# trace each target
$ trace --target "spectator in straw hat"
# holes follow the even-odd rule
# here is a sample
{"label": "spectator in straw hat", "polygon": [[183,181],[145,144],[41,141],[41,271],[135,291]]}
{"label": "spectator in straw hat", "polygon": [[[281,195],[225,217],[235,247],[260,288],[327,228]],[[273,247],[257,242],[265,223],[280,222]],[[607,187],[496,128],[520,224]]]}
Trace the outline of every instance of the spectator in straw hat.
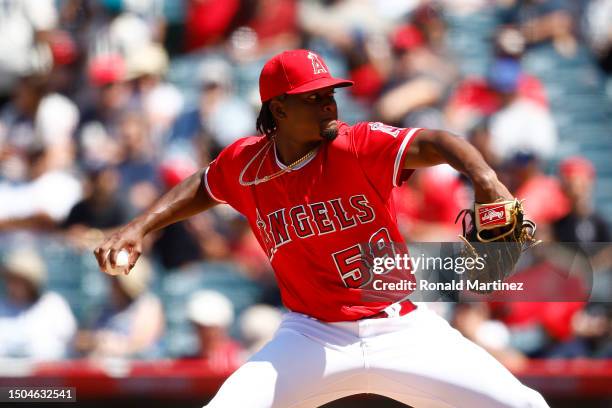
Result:
{"label": "spectator in straw hat", "polygon": [[45,289],[47,274],[44,262],[33,249],[21,249],[10,252],[0,266],[0,277],[4,282],[6,295],[0,299],[0,357],[21,357],[42,360],[60,359],[66,355],[67,348],[76,330],[76,322],[68,303],[58,294]]}
{"label": "spectator in straw hat", "polygon": [[126,58],[126,80],[131,81],[132,89],[131,105],[133,109],[141,109],[150,125],[154,143],[160,144],[162,137],[174,121],[177,115],[182,111],[184,102],[182,95],[174,85],[164,81],[164,77],[168,69],[169,60],[166,52],[160,44],[150,43],[130,52]]}
{"label": "spectator in straw hat", "polygon": [[198,352],[185,357],[201,359],[214,371],[233,372],[242,362],[242,347],[228,335],[227,329],[234,322],[234,313],[233,306],[230,300],[219,292],[208,290],[200,290],[191,296],[187,305],[187,315],[195,330],[198,341]]}
{"label": "spectator in straw hat", "polygon": [[78,351],[92,357],[103,357],[150,358],[158,356],[160,348],[159,342],[163,333],[165,321],[161,302],[158,297],[149,291],[152,274],[151,264],[145,259],[143,263],[131,271],[129,275],[120,275],[110,278],[111,286],[110,296],[107,303],[93,325],[93,329],[80,331],[75,346]]}

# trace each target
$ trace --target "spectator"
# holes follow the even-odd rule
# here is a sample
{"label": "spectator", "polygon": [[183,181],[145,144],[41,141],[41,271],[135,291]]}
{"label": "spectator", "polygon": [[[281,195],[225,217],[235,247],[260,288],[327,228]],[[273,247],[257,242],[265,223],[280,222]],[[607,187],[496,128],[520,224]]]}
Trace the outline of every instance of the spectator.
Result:
{"label": "spectator", "polygon": [[492,7],[492,3],[486,0],[466,0],[462,1],[450,0],[438,0],[443,5],[445,10],[449,13],[455,15],[464,16],[477,15],[480,13],[486,13]]}
{"label": "spectator", "polygon": [[498,359],[502,364],[511,369],[519,369],[527,363],[526,358],[521,352],[513,348],[511,344],[511,334],[509,329],[500,321],[491,318],[487,304],[482,302],[474,303],[461,303],[456,306],[452,322],[453,326],[469,339],[473,341]]}
{"label": "spectator", "polygon": [[98,162],[116,164],[120,149],[116,136],[120,121],[128,106],[129,100],[129,87],[125,81],[126,73],[125,60],[118,54],[102,54],[93,57],[88,64],[87,74],[92,87],[90,97],[84,105],[78,132],[78,140],[79,158],[82,163],[91,162]]}
{"label": "spectator", "polygon": [[126,77],[132,84],[133,88],[131,105],[133,109],[142,111],[151,129],[152,140],[157,149],[161,146],[162,139],[177,116],[183,108],[183,99],[182,95],[175,86],[162,80],[168,68],[168,57],[162,46],[158,44],[152,43],[140,47],[129,53],[126,60]]}
{"label": "spectator", "polygon": [[[187,266],[191,263],[203,260],[204,258],[198,238],[190,227],[189,220],[170,225],[158,232],[154,238],[154,242],[152,248],[152,252],[155,256],[167,270],[175,269]],[[159,169],[160,173],[160,177],[164,185],[166,191],[170,190],[184,179],[194,174],[197,170],[196,164],[188,158],[176,157],[177,158],[167,159],[162,162]],[[202,239],[210,239],[210,235],[206,234]]]}
{"label": "spectator", "polygon": [[321,48],[330,54],[328,61],[335,61],[339,68],[348,70],[347,75],[356,82],[356,87],[350,90],[351,94],[367,106],[373,106],[394,66],[392,57],[386,38],[394,21],[406,14],[406,2],[390,2],[380,3],[346,0],[322,2],[314,0],[299,1],[297,17],[300,27],[305,34],[311,48]]}
{"label": "spectator", "polygon": [[85,182],[85,198],[78,202],[70,211],[67,218],[61,226],[67,230],[70,241],[75,247],[88,248],[104,232],[100,231],[117,227],[125,223],[128,218],[126,204],[120,199],[118,191],[119,185],[119,174],[115,168],[105,165],[92,165],[87,171],[87,178]]}
{"label": "spectator", "polygon": [[129,49],[135,49],[143,45],[152,40],[160,40],[164,33],[165,17],[163,12],[166,7],[166,0],[149,0],[129,1],[118,2],[110,1],[103,1],[101,6],[108,9],[109,14],[113,15],[117,15],[111,23],[110,31],[116,42],[122,45],[121,49],[125,51]]}
{"label": "spectator", "polygon": [[588,243],[597,242],[610,242],[610,236],[608,226],[602,217],[593,209],[592,198],[595,181],[595,169],[591,162],[582,157],[574,156],[563,160],[559,166],[559,175],[561,179],[561,185],[565,194],[569,198],[570,210],[568,214],[553,224],[554,233],[556,240],[563,242]]}
{"label": "spectator", "polygon": [[[221,206],[208,212],[198,214],[188,220],[171,225],[158,232],[155,236],[152,249],[156,257],[168,269],[180,269],[190,263],[202,260],[219,260],[233,262],[243,266],[251,272],[251,265],[258,271],[263,264],[268,272],[269,270],[267,258],[259,246],[247,223],[235,210],[228,206]],[[160,177],[167,191],[185,178],[194,174],[198,166],[191,156],[171,152],[162,162],[159,167]]]}
{"label": "spectator", "polygon": [[603,304],[591,304],[581,311],[575,314],[572,320],[573,339],[564,342],[553,348],[547,355],[548,358],[602,358],[607,359],[612,358],[612,320],[610,319],[609,312]]}
{"label": "spectator", "polygon": [[259,351],[266,343],[272,339],[282,320],[282,315],[278,308],[262,304],[258,304],[250,307],[241,314],[239,321],[241,336],[245,343],[246,349],[247,357],[252,355]]}
{"label": "spectator", "polygon": [[88,170],[88,177],[85,189],[87,191],[86,197],[72,208],[68,217],[64,223],[64,227],[83,226],[83,227],[103,229],[113,228],[118,226],[125,222],[127,216],[125,208],[118,197],[119,175],[114,167],[104,166],[93,167]]}
{"label": "spectator", "polygon": [[[584,157],[575,156],[564,159],[559,166],[559,173],[562,188],[569,201],[570,210],[568,214],[553,224],[553,231],[555,239],[561,242],[570,243],[569,247],[579,248],[590,256],[589,263],[592,268],[593,289],[590,300],[604,302],[612,296],[612,248],[609,244],[610,238],[610,233],[608,225],[601,215],[593,207],[593,191],[596,180],[596,173],[593,164]],[[591,316],[584,316],[585,324],[592,321]]]}
{"label": "spectator", "polygon": [[49,79],[46,74],[34,74],[21,77],[16,85],[12,100],[0,114],[0,157],[3,163],[0,167],[0,177],[16,181],[22,181],[26,178],[27,166],[25,162],[28,152],[37,149],[45,149],[49,165],[56,168],[66,168],[72,165],[74,157],[73,133],[79,120],[79,113],[74,103],[62,95],[48,92],[49,84]]}
{"label": "spectator", "polygon": [[260,286],[264,293],[261,302],[277,305],[281,304],[280,297],[280,293],[274,279],[274,274],[266,255],[259,245],[256,237],[251,230],[246,219],[239,214],[226,214],[223,221],[227,228],[222,232],[228,243],[232,261],[239,265],[246,275]]}
{"label": "spectator", "polygon": [[230,65],[225,65],[221,62],[204,62],[199,68],[200,87],[201,91],[199,109],[202,122],[206,133],[210,134],[221,147],[225,147],[241,137],[252,134],[254,130],[255,116],[252,108],[243,100],[237,97],[232,88],[232,69]]}
{"label": "spectator", "polygon": [[255,116],[252,109],[246,102],[235,95],[232,89],[232,67],[227,62],[220,60],[205,60],[198,69],[198,76],[201,93],[198,107],[181,115],[178,119],[170,138],[170,144],[183,140],[193,143],[199,138],[211,138],[213,155],[217,151],[241,137],[247,136],[254,132]]}
{"label": "spectator", "polygon": [[[496,87],[500,86],[499,74],[494,71],[498,68],[493,65],[490,69],[491,74],[487,78],[473,77],[467,77],[458,83],[445,108],[445,117],[447,125],[459,134],[466,133],[501,109],[504,103],[503,96]],[[520,72],[517,80],[516,89],[517,97],[521,100],[527,100],[537,105],[542,109],[549,109],[543,86],[539,79],[524,72]],[[509,62],[505,65],[513,70],[511,59],[505,59]],[[509,89],[506,84],[505,89]]]}
{"label": "spectator", "polygon": [[17,78],[27,72],[30,67],[32,52],[36,45],[37,41],[45,40],[49,33],[56,27],[58,16],[55,1],[51,0],[5,0],[0,9],[0,50],[0,95],[6,94]]}
{"label": "spectator", "polygon": [[447,32],[447,26],[443,14],[442,6],[437,2],[424,2],[413,12],[412,19],[416,27],[422,32],[426,42],[433,52],[441,56],[450,57],[446,46]]}
{"label": "spectator", "polygon": [[533,154],[518,153],[505,164],[504,176],[509,177],[508,182],[509,187],[516,197],[524,200],[524,208],[530,219],[537,223],[539,238],[547,240],[549,225],[567,214],[569,210],[569,203],[562,190],[558,178],[546,175],[541,168],[541,161]]}
{"label": "spectator", "polygon": [[521,72],[520,64],[516,61],[508,59],[499,59],[490,67],[488,82],[501,100],[501,108],[490,117],[491,150],[499,160],[506,160],[518,152],[524,152],[533,154],[544,159],[549,159],[555,150],[557,143],[557,134],[553,119],[549,112],[537,104],[519,94],[518,89]]}
{"label": "spectator", "polygon": [[[426,42],[421,31],[411,24],[399,27],[393,34],[391,41],[396,54],[394,71],[388,86],[388,91],[382,95],[376,106],[377,113],[384,122],[403,126],[424,127],[442,127],[442,117],[440,109],[444,96],[457,74],[453,66],[448,64],[442,57],[433,51]],[[436,111],[434,120],[426,119],[431,116],[432,109]]]}
{"label": "spectator", "polygon": [[144,116],[138,112],[127,112],[121,118],[116,136],[120,145],[119,162],[117,167],[120,177],[120,192],[125,195],[132,209],[138,211],[147,207],[157,198],[160,192],[159,172],[157,168],[158,164],[158,153],[151,142],[151,134],[149,124]]}
{"label": "spectator", "polygon": [[526,39],[528,44],[537,45],[551,42],[558,54],[568,57],[575,55],[578,44],[574,32],[574,23],[567,2],[563,0],[509,0],[501,10],[502,21],[517,26]]}
{"label": "spectator", "polygon": [[38,254],[32,249],[23,249],[9,252],[0,268],[0,275],[5,283],[6,297],[0,298],[0,356],[5,357],[31,358],[37,360],[52,360],[65,358],[69,344],[76,331],[76,321],[68,304],[59,294],[45,290],[47,275],[45,264]]}
{"label": "spectator", "polygon": [[150,358],[159,357],[161,348],[160,342],[165,323],[161,300],[149,290],[153,272],[149,263],[146,259],[141,258],[129,275],[119,275],[110,279],[110,295],[100,314],[95,321],[92,328],[87,330],[80,330],[75,342],[75,349],[82,354],[95,358],[108,357],[139,358]]}
{"label": "spectator", "polygon": [[[161,21],[146,21],[143,17],[131,12],[124,12],[117,15],[112,14],[112,19],[107,26],[102,29],[94,40],[95,47],[107,47],[115,50],[125,56],[129,55],[141,48],[145,47],[150,43],[154,41],[159,34],[159,30],[155,25]],[[141,6],[145,2],[140,2]]]}
{"label": "spectator", "polygon": [[237,16],[239,11],[241,2],[238,0],[188,0],[187,7],[185,25],[185,51],[193,51],[201,48],[215,46],[221,44],[231,32],[234,26],[234,20]]}
{"label": "spectator", "polygon": [[53,162],[49,158],[49,152],[45,150],[36,150],[29,153],[27,158],[28,182],[13,184],[0,182],[0,231],[7,230],[36,228],[34,229],[51,229],[56,227],[64,221],[72,208],[82,197],[82,187],[78,179],[70,172],[60,168],[56,168]]}
{"label": "spectator", "polygon": [[299,2],[298,16],[300,27],[310,36],[322,39],[336,48],[342,50],[348,50],[355,45],[355,41],[362,37],[387,33],[388,29],[392,26],[393,18],[402,17],[396,13],[392,16],[382,14],[374,2],[355,0],[322,1],[309,0]]}
{"label": "spectator", "polygon": [[193,294],[190,298],[187,305],[187,314],[194,327],[198,341],[198,351],[194,354],[186,357],[200,359],[212,370],[219,372],[231,372],[240,366],[243,360],[243,350],[237,342],[231,339],[227,331],[228,327],[233,323],[234,317],[233,305],[230,300],[220,293],[209,290],[201,290]]}
{"label": "spectator", "polygon": [[586,13],[586,35],[589,42],[597,57],[601,67],[606,71],[608,75],[612,75],[612,26],[609,21],[612,21],[612,0],[594,0],[589,3]]}
{"label": "spectator", "polygon": [[460,226],[454,222],[460,209],[467,208],[469,200],[468,191],[456,173],[449,167],[439,167],[424,169],[412,175],[407,184],[394,191],[394,195],[398,217],[398,224],[408,240],[415,242],[427,242],[454,241],[457,235],[461,232]]}
{"label": "spectator", "polygon": [[234,251],[236,249],[233,245],[237,237],[234,232],[235,226],[231,223],[237,216],[236,211],[228,206],[223,206],[208,213],[199,214],[189,220],[187,226],[189,230],[195,237],[204,259],[211,260],[225,260],[240,263],[239,258],[236,258]]}
{"label": "spectator", "polygon": [[496,56],[502,58],[507,58],[519,60],[521,59],[525,51],[526,44],[525,43],[525,39],[519,30],[512,26],[506,26],[498,29],[495,34],[494,51]]}
{"label": "spectator", "polygon": [[543,357],[555,344],[571,339],[573,334],[572,323],[573,317],[584,308],[591,291],[590,279],[584,279],[584,264],[576,261],[575,253],[566,254],[549,245],[544,245],[533,249],[528,265],[519,266],[520,270],[506,281],[511,282],[522,282],[526,290],[522,292],[497,292],[494,301],[490,303],[492,317],[503,322],[510,330],[512,346],[530,357]]}
{"label": "spectator", "polygon": [[255,36],[257,53],[255,56],[266,55],[271,54],[279,50],[295,48],[299,44],[296,10],[297,9],[296,0],[255,0],[252,14],[246,23],[246,27],[252,30]]}
{"label": "spectator", "polygon": [[490,125],[488,120],[485,118],[477,123],[468,133],[468,138],[471,144],[480,152],[487,163],[491,166],[495,168],[498,160],[492,151],[491,144],[491,138],[489,129]]}

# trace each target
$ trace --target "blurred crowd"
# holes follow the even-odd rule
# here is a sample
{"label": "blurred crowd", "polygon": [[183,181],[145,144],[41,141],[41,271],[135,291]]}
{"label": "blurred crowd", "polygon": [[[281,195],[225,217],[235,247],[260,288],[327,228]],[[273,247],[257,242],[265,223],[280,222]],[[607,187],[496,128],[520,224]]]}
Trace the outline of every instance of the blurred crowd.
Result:
{"label": "blurred crowd", "polygon": [[[75,306],[46,282],[62,268],[49,269],[37,246],[22,244],[46,237],[74,252],[86,254],[109,232],[151,205],[155,199],[198,169],[206,166],[224,146],[243,136],[254,135],[258,108],[257,78],[265,60],[283,49],[308,48],[321,53],[336,76],[354,79],[355,87],[337,92],[340,118],[352,122],[371,120],[397,126],[447,129],[471,141],[517,197],[521,198],[543,241],[585,244],[610,242],[608,221],[595,209],[593,196],[599,173],[593,163],[580,155],[562,157],[558,127],[543,80],[524,69],[523,56],[543,46],[563,61],[585,52],[609,90],[607,103],[612,104],[612,0],[96,0],[0,0],[0,246],[3,295],[0,299],[0,357],[55,359],[80,357],[199,358],[218,368],[234,367],[274,334],[282,309],[271,269],[243,217],[224,205],[158,232],[147,240],[145,254],[131,274],[107,280],[104,302],[85,318],[75,318]],[[606,244],[586,250],[592,268],[592,296],[573,301],[482,303],[446,303],[439,309],[458,329],[511,366],[519,366],[526,357],[612,357],[612,254]],[[454,241],[460,230],[454,217],[472,201],[469,182],[446,165],[416,172],[395,194],[399,224],[408,242]],[[230,263],[237,273],[260,288],[252,304],[237,309],[233,296],[208,288],[195,288],[180,304],[194,344],[169,354],[165,342],[173,312],[152,282],[174,274],[207,273],[197,265]],[[461,67],[471,50],[450,44],[449,20],[487,14],[495,23],[489,43],[486,67],[479,72],[467,72]],[[545,253],[537,253],[525,267],[563,277],[564,271]]]}

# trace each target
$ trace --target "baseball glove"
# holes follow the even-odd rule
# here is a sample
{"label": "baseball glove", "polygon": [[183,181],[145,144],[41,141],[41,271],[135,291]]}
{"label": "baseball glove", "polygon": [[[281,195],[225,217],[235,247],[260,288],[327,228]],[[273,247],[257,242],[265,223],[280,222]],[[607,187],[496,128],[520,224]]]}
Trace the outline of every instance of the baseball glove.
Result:
{"label": "baseball glove", "polygon": [[[456,222],[461,218],[463,235],[458,236],[466,243],[461,251],[460,256],[473,259],[480,258],[478,265],[485,265],[481,268],[466,269],[466,278],[473,281],[486,282],[502,281],[511,275],[522,252],[539,243],[534,237],[536,229],[535,223],[524,218],[524,212],[521,200],[516,199],[482,204],[476,203],[473,210],[465,209],[458,214]],[[491,290],[475,291],[480,292],[490,292]]]}

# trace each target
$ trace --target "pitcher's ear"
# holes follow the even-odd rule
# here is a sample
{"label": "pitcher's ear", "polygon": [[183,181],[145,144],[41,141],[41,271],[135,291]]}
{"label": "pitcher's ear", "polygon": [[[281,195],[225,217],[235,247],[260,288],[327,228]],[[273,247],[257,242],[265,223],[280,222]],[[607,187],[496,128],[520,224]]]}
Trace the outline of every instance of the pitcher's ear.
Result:
{"label": "pitcher's ear", "polygon": [[287,114],[283,102],[277,99],[274,99],[270,101],[270,109],[274,117],[278,119],[283,119],[287,117]]}

